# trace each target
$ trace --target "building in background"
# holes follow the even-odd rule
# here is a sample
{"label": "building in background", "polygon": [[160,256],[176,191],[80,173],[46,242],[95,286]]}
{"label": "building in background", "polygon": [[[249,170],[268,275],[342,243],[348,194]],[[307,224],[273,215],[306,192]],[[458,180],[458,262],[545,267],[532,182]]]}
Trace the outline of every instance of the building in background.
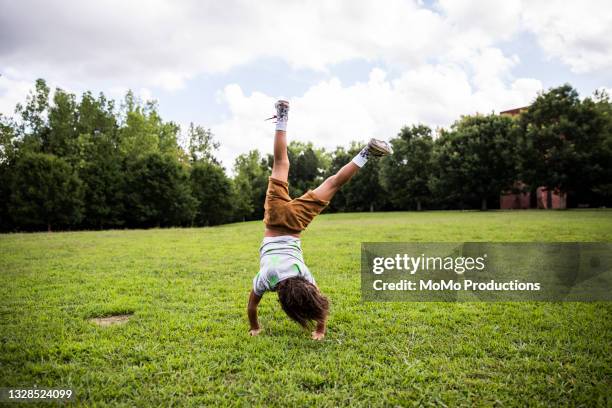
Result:
{"label": "building in background", "polygon": [[[534,195],[530,192],[503,192],[500,196],[500,209],[528,209],[532,208],[545,209],[549,209],[548,190],[546,187],[541,186],[536,189]],[[566,194],[554,189],[551,193],[550,209],[563,209],[567,208],[567,199]],[[515,116],[528,109],[528,106],[525,106],[500,112],[500,115]],[[514,187],[514,191],[523,191],[527,186],[521,181],[516,181]]]}

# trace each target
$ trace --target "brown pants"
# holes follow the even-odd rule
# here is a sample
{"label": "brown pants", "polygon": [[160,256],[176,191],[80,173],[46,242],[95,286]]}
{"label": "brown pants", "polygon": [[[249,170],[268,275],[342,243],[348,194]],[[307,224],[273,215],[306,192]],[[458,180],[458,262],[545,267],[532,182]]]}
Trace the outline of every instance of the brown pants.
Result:
{"label": "brown pants", "polygon": [[304,230],[313,219],[316,216],[330,203],[326,201],[320,199],[310,190],[300,197],[292,200],[288,191],[288,183],[274,178],[270,177],[264,205],[264,222],[267,227],[274,230],[285,232],[289,234],[297,234]]}

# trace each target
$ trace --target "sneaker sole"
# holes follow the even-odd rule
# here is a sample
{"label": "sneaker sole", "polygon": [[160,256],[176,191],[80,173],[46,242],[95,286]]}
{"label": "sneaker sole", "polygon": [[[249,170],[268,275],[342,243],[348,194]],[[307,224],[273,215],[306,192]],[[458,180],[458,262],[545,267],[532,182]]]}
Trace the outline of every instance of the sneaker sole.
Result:
{"label": "sneaker sole", "polygon": [[375,139],[372,139],[370,142],[368,147],[371,154],[378,157],[390,155],[392,152],[389,147]]}

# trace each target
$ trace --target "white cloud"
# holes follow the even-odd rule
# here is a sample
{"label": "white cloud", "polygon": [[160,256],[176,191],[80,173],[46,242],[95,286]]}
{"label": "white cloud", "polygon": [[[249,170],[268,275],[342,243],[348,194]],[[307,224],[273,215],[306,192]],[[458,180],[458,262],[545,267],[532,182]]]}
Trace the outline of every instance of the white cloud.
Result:
{"label": "white cloud", "polygon": [[294,67],[324,70],[331,64],[356,58],[372,59],[381,58],[400,63],[412,63],[423,61],[444,49],[446,31],[440,15],[419,6],[414,1],[390,0],[382,7],[374,1],[355,1],[325,2],[314,8],[311,3],[295,1],[274,1],[254,2],[246,0],[224,1],[130,1],[110,0],[91,2],[65,0],[52,3],[40,0],[14,2],[4,0],[2,6],[3,12],[0,16],[0,53],[4,65],[37,75],[53,75],[73,81],[86,81],[92,78],[122,79],[172,90],[182,87],[185,81],[202,72],[221,72],[263,56],[279,57]]}
{"label": "white cloud", "polygon": [[[563,0],[507,0],[501,1],[479,0],[439,0],[436,5],[446,18],[445,23],[453,27],[453,31],[460,34],[456,38],[450,52],[456,54],[462,51],[466,43],[473,45],[487,47],[497,40],[509,40],[516,32],[525,31],[533,33],[544,54],[551,58],[557,58],[577,73],[587,73],[612,68],[612,3],[608,0],[567,1]],[[473,47],[467,47],[469,52]]]}
{"label": "white cloud", "polygon": [[[368,81],[344,87],[338,79],[323,81],[309,88],[302,96],[291,98],[291,112],[288,132],[291,140],[311,141],[317,145],[332,149],[339,145],[345,145],[354,140],[366,141],[371,137],[388,139],[394,136],[402,126],[419,123],[435,126],[446,126],[463,114],[497,111],[528,104],[542,87],[540,81],[524,78],[515,80],[508,87],[501,84],[493,89],[481,89],[473,87],[464,71],[456,65],[427,65],[406,72],[396,79],[387,79],[385,72],[379,69],[372,70]],[[212,126],[212,131],[221,142],[220,158],[229,169],[236,154],[256,148],[263,152],[269,152],[272,145],[274,125],[262,120],[272,115],[274,102],[279,96],[271,96],[260,93],[245,95],[238,84],[226,86],[221,95],[221,101],[228,104],[231,114],[230,118]]]}
{"label": "white cloud", "polygon": [[23,80],[13,79],[5,75],[0,75],[0,113],[8,115],[13,115],[16,104],[25,100],[25,97],[34,86],[32,82]]}
{"label": "white cloud", "polygon": [[[591,0],[579,2],[532,0],[440,0],[428,9],[418,0],[352,0],[309,2],[295,0],[229,1],[113,0],[88,1],[0,0],[0,112],[11,113],[15,102],[23,100],[34,79],[41,76],[67,90],[96,89],[120,99],[128,88],[137,90],[142,99],[149,99],[159,90],[173,91],[184,87],[199,74],[223,73],[261,58],[278,58],[293,67],[326,73],[333,64],[362,59],[393,72],[392,79],[381,69],[374,69],[366,82],[344,85],[342,76],[312,83],[305,93],[292,97],[292,135],[332,148],[351,140],[393,136],[403,124],[421,122],[431,125],[447,125],[461,114],[506,109],[527,104],[543,86],[537,78],[514,78],[513,69],[528,62],[502,52],[504,42],[516,39],[517,33],[532,32],[545,54],[581,73],[612,70],[612,3],[605,0]],[[262,120],[270,114],[274,100],[281,95],[268,95],[261,90],[245,96],[243,89],[258,89],[256,84],[219,84],[219,103],[227,104],[230,116],[218,119],[212,128],[222,144],[222,156],[229,167],[234,156],[251,148],[269,150],[273,125]]]}
{"label": "white cloud", "polygon": [[521,0],[507,0],[501,1],[479,0],[439,0],[437,4],[438,8],[447,16],[447,24],[453,25],[458,32],[475,34],[474,39],[480,38],[485,40],[500,39],[508,39],[516,32],[519,27],[521,15]]}
{"label": "white cloud", "polygon": [[523,18],[524,28],[534,33],[542,50],[550,57],[558,58],[575,72],[580,73],[586,73],[601,70],[612,70],[612,3],[608,0],[570,1],[558,0],[534,0],[524,2]]}
{"label": "white cloud", "polygon": [[606,0],[593,0],[578,2],[557,1],[485,0],[440,0],[431,10],[414,0],[388,0],[383,3],[367,0],[348,0],[317,3],[287,0],[251,1],[247,0],[209,1],[188,0],[177,2],[166,0],[104,0],[93,2],[74,0],[47,1],[43,0],[0,1],[3,11],[0,15],[0,56],[4,68],[11,67],[32,78],[44,76],[57,83],[76,82],[78,87],[92,79],[113,81],[113,86],[154,87],[173,90],[183,87],[188,80],[201,73],[223,72],[262,57],[279,57],[295,68],[325,70],[332,64],[354,59],[381,60],[405,70],[450,55],[461,56],[510,38],[521,29],[534,32],[545,53],[558,58],[579,73],[612,67],[612,3]]}
{"label": "white cloud", "polygon": [[[503,2],[440,0],[439,13],[418,5],[415,1],[387,0],[382,8],[379,2],[362,0],[323,2],[316,7],[307,2],[291,1],[262,1],[234,0],[220,3],[212,1],[129,1],[109,0],[93,2],[66,0],[52,3],[40,0],[15,2],[4,1],[0,32],[3,38],[1,52],[4,64],[34,73],[55,70],[73,80],[120,76],[130,80],[141,80],[170,90],[180,88],[189,79],[201,72],[220,72],[264,56],[280,57],[294,67],[324,70],[331,64],[358,58],[370,60],[380,59],[397,64],[419,64],[457,48],[472,48],[486,46],[497,40],[509,38],[519,27],[521,7],[519,0],[507,0]],[[533,12],[527,13],[530,22],[539,15],[543,35],[565,27],[551,22],[572,18],[565,11],[533,8]],[[575,29],[571,36],[580,40]]]}

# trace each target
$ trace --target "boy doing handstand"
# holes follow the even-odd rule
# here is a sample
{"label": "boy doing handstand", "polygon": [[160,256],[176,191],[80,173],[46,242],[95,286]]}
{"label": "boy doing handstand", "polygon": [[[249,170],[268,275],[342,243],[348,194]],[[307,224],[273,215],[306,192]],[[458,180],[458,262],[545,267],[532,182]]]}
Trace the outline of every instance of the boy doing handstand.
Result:
{"label": "boy doing handstand", "polygon": [[354,176],[370,157],[384,156],[391,154],[391,147],[385,142],[373,139],[348,163],[314,190],[310,190],[299,198],[291,199],[288,190],[289,161],[287,151],[286,129],[288,120],[289,105],[287,101],[279,100],[275,105],[277,113],[273,118],[277,120],[274,141],[274,161],[265,199],[264,210],[265,233],[260,249],[260,269],[253,281],[253,288],[250,293],[247,310],[251,336],[257,336],[261,331],[257,316],[257,307],[265,291],[276,291],[282,308],[291,319],[307,329],[314,320],[316,325],[311,337],[316,340],[322,340],[325,335],[327,318],[329,313],[329,301],[320,291],[312,275],[304,262],[299,235],[308,225],[329,203],[336,192]]}

